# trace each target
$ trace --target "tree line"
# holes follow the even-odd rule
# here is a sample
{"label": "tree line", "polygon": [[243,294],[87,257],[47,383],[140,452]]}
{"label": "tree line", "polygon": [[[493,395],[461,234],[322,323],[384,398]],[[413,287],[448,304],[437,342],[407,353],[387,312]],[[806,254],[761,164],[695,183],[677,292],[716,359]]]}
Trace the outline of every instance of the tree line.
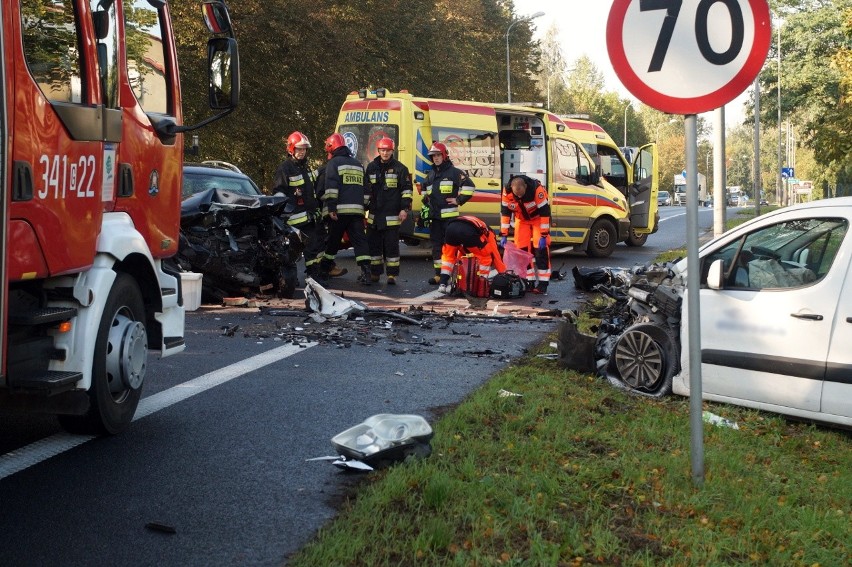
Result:
{"label": "tree line", "polygon": [[[323,140],[334,131],[338,112],[347,94],[364,87],[384,87],[396,92],[405,89],[418,96],[469,100],[506,101],[505,31],[516,16],[511,1],[491,0],[460,2],[449,0],[364,0],[357,2],[318,0],[307,2],[244,0],[229,6],[239,44],[242,86],[240,107],[231,116],[200,131],[200,159],[221,159],[236,163],[262,186],[269,187],[275,168],[285,155],[284,140],[294,129],[304,132],[312,142],[311,158],[324,160]],[[170,3],[179,44],[178,53],[184,93],[206,93],[205,58],[206,35],[200,20],[197,0],[177,0]],[[510,34],[513,100],[539,98],[532,73],[537,73],[540,54],[528,22],[518,22]],[[184,98],[187,123],[209,114],[205,98]]]}
{"label": "tree line", "polygon": [[[275,168],[284,156],[284,138],[295,129],[306,133],[313,143],[311,158],[323,161],[322,142],[334,129],[339,108],[348,93],[366,87],[408,91],[417,96],[496,102],[506,101],[506,29],[517,17],[512,0],[382,0],[297,2],[248,0],[229,6],[240,48],[242,100],[235,114],[202,130],[199,159],[223,159],[237,164],[267,190]],[[774,193],[778,142],[781,138],[783,157],[796,154],[796,177],[815,180],[822,196],[852,194],[852,136],[852,0],[770,0],[774,18],[772,47],[760,76],[761,186]],[[667,115],[606,89],[603,75],[587,56],[568,62],[560,51],[557,31],[551,28],[540,41],[533,40],[533,21],[515,23],[509,36],[512,72],[512,100],[540,101],[556,114],[581,114],[602,125],[620,145],[627,117],[627,145],[636,146],[656,140],[661,153],[660,176],[663,190],[685,163],[682,117]],[[170,4],[179,41],[178,56],[184,93],[206,93],[205,35],[197,0],[173,0]],[[747,164],[753,159],[753,130],[746,124],[729,124],[725,158],[729,184],[750,187],[754,176]],[[712,179],[712,148],[709,123],[699,120],[699,170]],[[187,124],[208,115],[205,96],[183,98]],[[777,63],[780,36],[782,133],[793,131],[792,136],[778,136],[778,67]],[[752,104],[746,110],[747,122],[751,122]]]}

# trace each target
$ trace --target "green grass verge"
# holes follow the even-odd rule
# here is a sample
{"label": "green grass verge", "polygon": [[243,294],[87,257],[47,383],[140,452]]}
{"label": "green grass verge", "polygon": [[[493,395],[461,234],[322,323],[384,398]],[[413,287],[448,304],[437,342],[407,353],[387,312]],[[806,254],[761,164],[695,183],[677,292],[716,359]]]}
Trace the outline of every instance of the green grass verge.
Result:
{"label": "green grass verge", "polygon": [[[852,536],[852,456],[849,433],[786,420],[778,416],[726,405],[704,404],[707,409],[739,423],[740,430],[704,425],[705,481],[701,488],[692,482],[687,398],[651,400],[626,394],[600,379],[560,369],[556,362],[532,354],[505,369],[434,426],[433,453],[429,458],[369,474],[337,518],[288,564],[298,566],[341,565],[698,565],[849,565]],[[498,397],[500,388],[524,395],[510,398]]]}
{"label": "green grass verge", "polygon": [[[429,458],[366,474],[335,520],[321,530],[316,539],[288,561],[291,566],[358,565],[638,565],[852,565],[852,440],[851,433],[788,420],[776,415],[723,404],[704,403],[704,408],[738,423],[740,430],[704,425],[705,481],[700,488],[692,481],[688,399],[651,400],[630,395],[597,378],[562,369],[556,361],[535,355],[552,352],[548,341],[537,351],[507,367],[434,425],[433,453]],[[523,397],[499,397],[501,388]]]}

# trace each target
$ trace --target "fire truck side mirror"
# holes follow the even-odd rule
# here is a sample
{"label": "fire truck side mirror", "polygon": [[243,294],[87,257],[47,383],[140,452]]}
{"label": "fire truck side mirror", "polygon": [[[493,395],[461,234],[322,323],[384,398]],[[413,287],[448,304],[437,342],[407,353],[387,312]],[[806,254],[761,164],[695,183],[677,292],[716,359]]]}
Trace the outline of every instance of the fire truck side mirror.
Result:
{"label": "fire truck side mirror", "polygon": [[226,110],[235,108],[238,104],[240,92],[239,60],[236,40],[232,38],[213,38],[208,41],[209,104],[211,109],[218,110]]}
{"label": "fire truck side mirror", "polygon": [[109,34],[109,13],[104,10],[99,10],[92,13],[93,26],[95,31],[96,37],[98,41],[106,39]]}
{"label": "fire truck side mirror", "polygon": [[233,37],[230,16],[226,6],[223,2],[217,0],[205,2],[202,7],[205,24],[211,34],[226,34]]}

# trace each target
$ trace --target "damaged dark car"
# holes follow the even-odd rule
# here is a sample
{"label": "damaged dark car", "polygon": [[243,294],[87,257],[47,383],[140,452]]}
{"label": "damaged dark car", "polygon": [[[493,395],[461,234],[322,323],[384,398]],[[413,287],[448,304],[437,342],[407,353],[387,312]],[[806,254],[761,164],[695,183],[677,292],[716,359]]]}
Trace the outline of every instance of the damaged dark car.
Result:
{"label": "damaged dark car", "polygon": [[[819,200],[774,211],[748,221],[700,247],[698,288],[702,398],[753,408],[852,429],[852,351],[848,348],[852,335],[852,235],[852,197]],[[614,385],[644,396],[659,397],[670,393],[690,395],[688,288],[686,284],[687,260],[675,263],[657,264],[625,270],[607,268],[574,270],[577,288],[597,291],[612,299],[599,313],[601,319],[594,336],[580,333],[571,321],[564,325],[559,338],[560,359],[567,368],[597,373]]]}
{"label": "damaged dark car", "polygon": [[296,262],[301,258],[304,247],[301,233],[286,223],[293,207],[286,196],[250,195],[214,187],[196,193],[183,201],[181,209],[181,225],[179,249],[174,261],[182,271],[202,272],[202,301],[209,303],[221,303],[225,297],[256,295],[274,295],[292,299],[299,284]]}

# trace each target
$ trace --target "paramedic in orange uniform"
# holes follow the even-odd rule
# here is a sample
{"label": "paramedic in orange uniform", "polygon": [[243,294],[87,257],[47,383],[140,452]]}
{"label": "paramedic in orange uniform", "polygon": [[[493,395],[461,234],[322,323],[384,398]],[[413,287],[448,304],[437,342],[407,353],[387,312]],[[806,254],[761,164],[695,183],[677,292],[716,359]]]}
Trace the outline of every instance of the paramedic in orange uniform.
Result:
{"label": "paramedic in orange uniform", "polygon": [[526,272],[527,287],[532,293],[546,294],[551,274],[551,267],[549,250],[550,240],[549,232],[551,215],[547,190],[539,181],[523,175],[511,177],[508,185],[502,193],[501,206],[501,246],[505,246],[512,216],[515,220],[514,231],[514,242],[517,247],[534,254],[534,267],[530,265]]}
{"label": "paramedic in orange uniform", "polygon": [[488,278],[492,268],[500,273],[505,272],[506,268],[499,251],[494,233],[481,219],[471,216],[458,216],[447,223],[442,249],[440,283],[438,290],[442,293],[449,293],[452,289],[449,283],[453,268],[458,259],[467,254],[472,254],[477,258],[479,266],[478,273],[479,277]]}

